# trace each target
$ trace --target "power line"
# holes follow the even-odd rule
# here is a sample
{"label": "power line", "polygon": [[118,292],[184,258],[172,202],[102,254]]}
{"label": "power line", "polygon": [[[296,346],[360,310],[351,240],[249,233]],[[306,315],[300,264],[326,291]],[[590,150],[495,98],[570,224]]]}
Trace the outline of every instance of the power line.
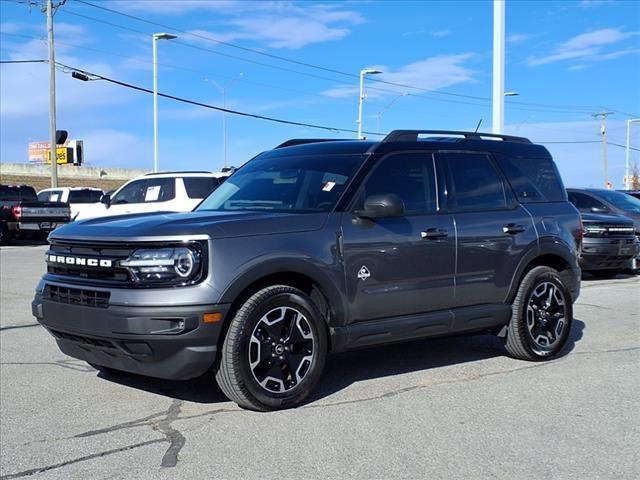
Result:
{"label": "power line", "polygon": [[[536,141],[536,143],[543,144],[599,144],[602,142],[598,140],[580,140],[578,141]],[[627,149],[626,148],[626,145],[618,144],[619,143],[608,142],[608,145],[611,145]],[[640,151],[640,149],[633,147],[628,147],[632,150],[636,151]]]}
{"label": "power line", "polygon": [[[210,53],[216,55],[260,66],[330,82],[339,87],[353,87],[354,85],[346,83],[339,83],[340,81],[332,78],[263,62],[258,61],[226,53],[174,39],[171,43],[180,46]],[[152,34],[139,30],[105,20],[77,13],[66,9],[63,13],[111,26],[142,35],[147,36]],[[490,108],[486,104],[448,98],[442,98],[432,97],[416,93],[407,93],[408,96],[434,101],[469,105],[484,108]],[[524,108],[510,105],[510,110],[531,111],[546,113],[562,113],[566,114],[587,113],[582,111],[542,108]],[[369,85],[368,90],[380,92],[388,94],[397,94],[399,91]],[[157,24],[159,26],[181,32],[181,30],[166,26],[162,24]],[[409,87],[411,88],[420,89],[417,87]],[[438,93],[436,90],[431,92]],[[327,96],[321,95],[326,98]]]}
{"label": "power line", "polygon": [[[158,92],[159,96],[180,102],[210,109],[235,115],[290,125],[319,129],[336,132],[356,133],[357,130],[302,122],[283,119],[250,113],[221,107],[192,100],[186,98]],[[154,93],[149,89],[84,70],[57,62],[56,65],[63,67],[73,72],[77,72],[93,78],[87,78],[83,80],[102,80],[124,87],[147,93]],[[371,135],[384,136],[385,134],[377,132],[363,132]]]}
{"label": "power line", "polygon": [[[301,61],[224,41],[219,40],[209,36],[181,29],[176,27],[151,20],[83,0],[74,0],[78,3],[141,22],[177,32],[197,38],[244,51],[289,63],[352,78],[358,78],[357,74],[311,63]],[[407,88],[434,94],[486,101],[492,101],[491,98],[445,91],[424,88],[385,80],[373,77],[371,76],[370,81],[402,88]],[[581,113],[585,113],[589,110],[601,107],[589,106],[568,106],[512,101],[506,103],[518,105],[527,105],[536,106],[544,108],[569,108],[574,110],[579,109]],[[619,112],[629,116],[634,116],[631,114]],[[221,54],[219,51],[214,53]]]}

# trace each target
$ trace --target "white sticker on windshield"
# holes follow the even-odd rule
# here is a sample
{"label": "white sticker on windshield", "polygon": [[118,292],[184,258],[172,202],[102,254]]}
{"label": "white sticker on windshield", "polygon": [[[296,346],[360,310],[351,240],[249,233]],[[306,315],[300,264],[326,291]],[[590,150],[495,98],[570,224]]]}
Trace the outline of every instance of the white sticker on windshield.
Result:
{"label": "white sticker on windshield", "polygon": [[327,192],[329,192],[335,187],[336,183],[337,182],[329,181],[323,186],[322,191]]}
{"label": "white sticker on windshield", "polygon": [[50,201],[53,202],[57,202],[59,198],[59,194],[52,194],[51,197]]}
{"label": "white sticker on windshield", "polygon": [[154,186],[149,186],[146,191],[145,198],[145,202],[157,201],[159,197],[160,193],[160,185],[156,185]]}

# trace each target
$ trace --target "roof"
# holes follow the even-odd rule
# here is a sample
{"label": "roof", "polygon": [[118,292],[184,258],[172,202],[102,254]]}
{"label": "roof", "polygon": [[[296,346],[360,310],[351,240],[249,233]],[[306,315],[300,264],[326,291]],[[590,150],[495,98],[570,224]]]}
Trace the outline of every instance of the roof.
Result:
{"label": "roof", "polygon": [[230,172],[221,172],[199,171],[167,171],[163,172],[152,172],[142,175],[136,178],[155,177],[159,177],[163,178],[172,177],[170,178],[177,177],[193,176],[198,177],[216,177],[216,178],[229,176]]}
{"label": "roof", "polygon": [[382,141],[370,141],[327,139],[293,139],[285,142],[274,149],[263,154],[262,159],[280,155],[357,154],[372,153],[383,154],[395,151],[421,151],[428,150],[432,151],[461,150],[498,153],[519,156],[542,157],[551,157],[545,146],[534,144],[524,137],[518,137],[485,133],[452,131],[426,130],[397,130],[390,133]]}

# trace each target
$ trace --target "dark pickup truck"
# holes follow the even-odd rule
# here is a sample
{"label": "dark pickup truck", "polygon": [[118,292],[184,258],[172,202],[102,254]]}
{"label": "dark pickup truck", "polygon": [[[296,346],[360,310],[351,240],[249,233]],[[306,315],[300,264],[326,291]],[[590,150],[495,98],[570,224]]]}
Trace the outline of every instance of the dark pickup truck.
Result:
{"label": "dark pickup truck", "polygon": [[33,187],[23,185],[19,186],[0,185],[0,244],[8,243],[12,237],[29,236],[44,238],[54,229],[70,221],[70,210],[67,203],[38,201],[36,192]]}

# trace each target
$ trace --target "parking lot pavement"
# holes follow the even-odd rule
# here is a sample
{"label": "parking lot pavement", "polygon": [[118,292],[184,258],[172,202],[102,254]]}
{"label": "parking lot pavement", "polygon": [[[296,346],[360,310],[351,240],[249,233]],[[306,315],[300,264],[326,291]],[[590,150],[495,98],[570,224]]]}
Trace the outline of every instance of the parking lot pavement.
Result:
{"label": "parking lot pavement", "polygon": [[506,358],[497,339],[487,336],[460,337],[417,342],[331,356],[318,393],[303,408],[266,414],[241,410],[223,397],[210,376],[187,382],[168,382],[126,375],[103,376],[89,366],[60,354],[52,338],[30,317],[30,302],[35,284],[43,269],[43,245],[0,248],[1,291],[0,374],[0,475],[4,478],[138,478],[282,478],[534,478],[640,478],[640,408],[640,277],[620,277],[609,281],[586,280],[575,310],[576,320],[565,356],[548,363],[529,363]]}

